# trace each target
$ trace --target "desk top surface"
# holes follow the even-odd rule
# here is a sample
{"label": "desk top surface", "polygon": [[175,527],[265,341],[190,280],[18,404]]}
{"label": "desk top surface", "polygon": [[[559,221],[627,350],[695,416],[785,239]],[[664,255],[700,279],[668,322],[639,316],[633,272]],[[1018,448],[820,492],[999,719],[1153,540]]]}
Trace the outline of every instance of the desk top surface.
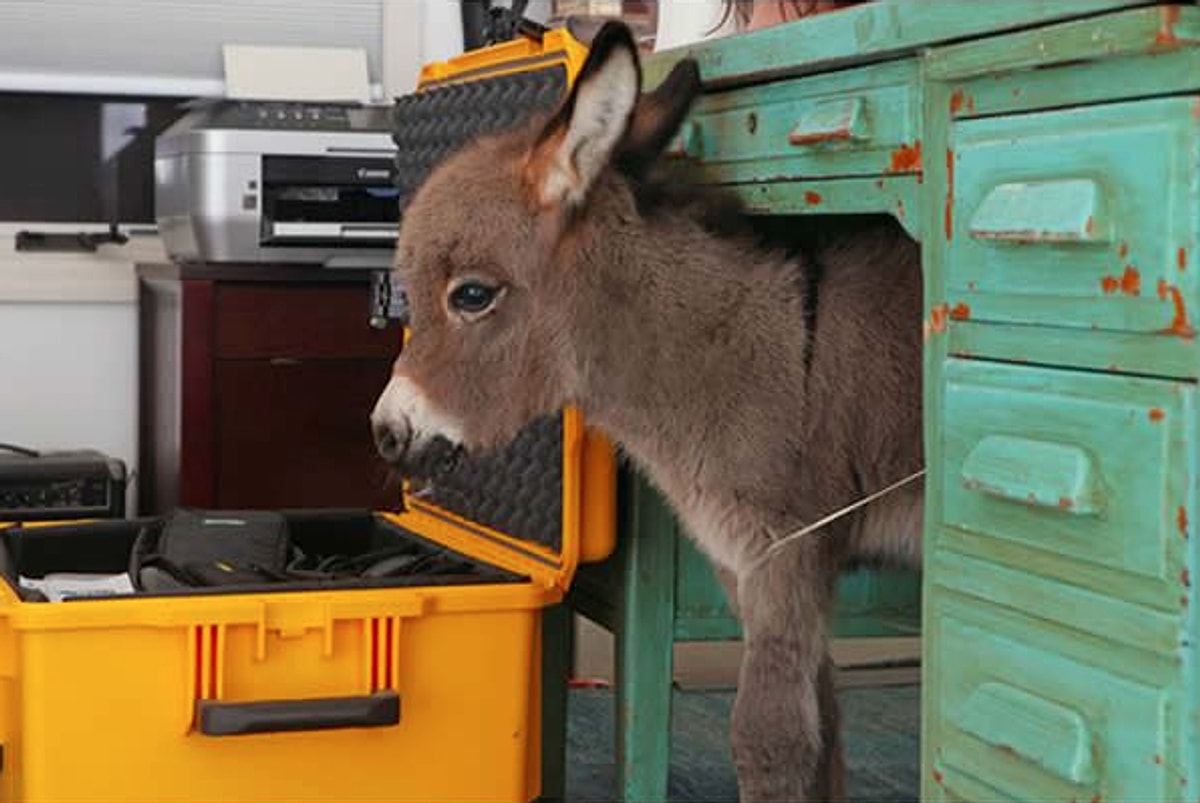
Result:
{"label": "desk top surface", "polygon": [[982,3],[947,0],[876,0],[867,3],[753,31],[661,51],[646,59],[644,67],[646,87],[656,86],[678,59],[690,56],[697,59],[705,86],[714,89],[903,57],[925,47],[1008,32],[1027,27],[1085,17],[1106,11],[1152,5],[1144,0],[1074,0],[1065,3],[1028,0]]}
{"label": "desk top surface", "polygon": [[237,264],[155,262],[137,264],[136,271],[140,281],[192,281],[249,282],[332,283],[368,283],[373,271],[365,269],[331,269],[318,266],[256,263]]}

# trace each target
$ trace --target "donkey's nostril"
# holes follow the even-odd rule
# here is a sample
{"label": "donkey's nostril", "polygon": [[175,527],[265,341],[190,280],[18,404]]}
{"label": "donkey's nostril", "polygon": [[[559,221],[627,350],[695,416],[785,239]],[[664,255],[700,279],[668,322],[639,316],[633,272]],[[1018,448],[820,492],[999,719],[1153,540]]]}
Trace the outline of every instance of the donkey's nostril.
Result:
{"label": "donkey's nostril", "polygon": [[372,422],[372,429],[377,451],[381,458],[390,463],[396,463],[402,458],[407,445],[405,437],[398,433],[390,424],[383,422]]}

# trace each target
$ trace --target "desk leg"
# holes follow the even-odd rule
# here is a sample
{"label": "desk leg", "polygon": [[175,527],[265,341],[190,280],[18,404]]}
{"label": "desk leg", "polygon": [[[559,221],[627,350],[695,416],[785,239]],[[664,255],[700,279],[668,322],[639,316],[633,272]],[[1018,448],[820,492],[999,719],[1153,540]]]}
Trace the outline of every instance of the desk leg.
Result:
{"label": "desk leg", "polygon": [[566,603],[550,606],[543,612],[542,625],[541,746],[541,793],[539,800],[543,803],[560,803],[565,800],[566,782],[565,770],[566,764],[568,714],[568,682],[572,664],[574,635],[572,611]]}
{"label": "desk leg", "polygon": [[617,765],[618,799],[631,803],[660,803],[666,800],[670,755],[670,740],[676,571],[676,522],[667,505],[642,478],[629,471],[622,484],[622,505],[624,549],[623,586],[615,646],[617,693]]}

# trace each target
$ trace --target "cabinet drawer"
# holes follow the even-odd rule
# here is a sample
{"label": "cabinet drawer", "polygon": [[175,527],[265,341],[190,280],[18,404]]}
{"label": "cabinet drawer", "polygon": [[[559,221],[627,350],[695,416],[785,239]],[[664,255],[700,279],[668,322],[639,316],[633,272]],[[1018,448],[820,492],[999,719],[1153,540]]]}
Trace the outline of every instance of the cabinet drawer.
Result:
{"label": "cabinet drawer", "polygon": [[1088,800],[1159,801],[1173,799],[1179,784],[1169,785],[1167,691],[1103,670],[1100,660],[1085,663],[1044,648],[1027,631],[1038,626],[1034,620],[1023,620],[1012,632],[972,622],[969,611],[950,610],[946,599],[932,606],[929,631],[931,670],[937,681],[930,694],[930,750],[934,800],[1084,801]]}
{"label": "cabinet drawer", "polygon": [[399,492],[377,455],[370,434],[369,415],[380,390],[388,380],[391,362],[386,359],[274,359],[268,360],[229,360],[218,362],[215,375],[216,506],[228,508],[353,507],[394,508]]}
{"label": "cabinet drawer", "polygon": [[359,285],[314,285],[246,284],[226,285],[218,288],[215,311],[216,358],[327,357],[393,358],[399,349],[400,331],[396,324],[382,330],[370,327],[369,286],[365,283]]}
{"label": "cabinet drawer", "polygon": [[[975,536],[994,539],[1046,553],[1044,561],[1065,564],[1066,579],[1176,611],[1191,582],[1183,568],[1192,515],[1189,500],[1194,387],[1190,384],[1070,371],[1044,370],[984,362],[949,360],[944,369],[940,523]],[[1035,555],[1023,569],[1037,570],[1039,560]]]}
{"label": "cabinet drawer", "polygon": [[701,180],[721,183],[770,181],[810,177],[881,175],[919,172],[921,167],[917,65],[906,61],[805,78],[755,85],[704,95],[697,103],[674,146],[674,155],[684,155],[702,166]]}
{"label": "cabinet drawer", "polygon": [[954,124],[947,159],[951,191],[946,200],[947,263],[945,297],[956,317],[984,321],[1184,336],[1193,335],[1194,251],[1199,218],[1195,191],[1199,122],[1195,97],[1174,97],[959,122]]}

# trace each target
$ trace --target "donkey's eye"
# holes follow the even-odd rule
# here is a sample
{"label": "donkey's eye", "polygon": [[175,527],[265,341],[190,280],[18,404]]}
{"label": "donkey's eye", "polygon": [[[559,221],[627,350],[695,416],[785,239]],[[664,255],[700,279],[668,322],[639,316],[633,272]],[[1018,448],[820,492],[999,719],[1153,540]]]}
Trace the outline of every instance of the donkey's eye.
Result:
{"label": "donkey's eye", "polygon": [[456,311],[471,314],[476,314],[486,311],[495,301],[499,293],[499,288],[473,281],[468,281],[457,286],[449,294],[449,306]]}

